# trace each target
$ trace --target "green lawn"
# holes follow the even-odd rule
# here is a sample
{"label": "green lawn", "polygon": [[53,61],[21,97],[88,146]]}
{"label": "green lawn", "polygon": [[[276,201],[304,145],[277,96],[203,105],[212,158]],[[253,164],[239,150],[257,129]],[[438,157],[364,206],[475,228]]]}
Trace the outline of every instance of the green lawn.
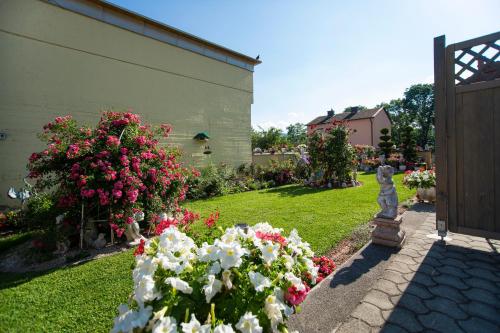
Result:
{"label": "green lawn", "polygon": [[[0,332],[106,332],[110,329],[119,304],[126,301],[132,287],[131,274],[132,256],[131,251],[93,261],[74,267],[34,274],[0,274]],[[310,243],[318,254],[324,253],[352,232],[355,227],[369,220],[378,208],[376,201],[378,189],[374,174],[359,175],[364,186],[356,188],[328,190],[311,189],[295,185],[260,191],[248,192],[189,203],[187,207],[205,216],[218,209],[221,214],[220,224],[226,226],[244,222],[251,224],[266,221],[277,227],[282,227],[287,231],[296,228],[301,236]],[[401,186],[402,174],[394,176],[398,189],[401,202],[409,198],[415,193]]]}

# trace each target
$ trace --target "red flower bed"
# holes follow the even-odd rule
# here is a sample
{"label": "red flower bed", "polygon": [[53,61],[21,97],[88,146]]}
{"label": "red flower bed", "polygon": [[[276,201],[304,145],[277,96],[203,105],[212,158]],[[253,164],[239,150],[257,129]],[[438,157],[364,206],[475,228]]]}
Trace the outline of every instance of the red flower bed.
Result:
{"label": "red flower bed", "polygon": [[[145,212],[147,218],[151,220],[160,212],[167,211],[173,213],[180,213],[179,202],[184,200],[187,189],[186,177],[198,173],[183,167],[177,160],[178,155],[175,150],[159,145],[159,137],[168,137],[171,127],[167,124],[155,127],[142,123],[138,115],[128,112],[104,112],[100,120],[95,128],[79,126],[70,116],[58,117],[52,122],[44,126],[44,131],[40,137],[48,144],[45,150],[31,155],[28,166],[32,178],[36,179],[36,186],[42,190],[54,189],[58,205],[68,210],[80,210],[80,203],[85,203],[86,211],[90,212],[98,206],[101,211],[109,211],[109,220],[119,237],[123,232],[123,225],[134,221],[134,214],[139,211]],[[194,217],[185,212],[184,222],[192,221]]]}

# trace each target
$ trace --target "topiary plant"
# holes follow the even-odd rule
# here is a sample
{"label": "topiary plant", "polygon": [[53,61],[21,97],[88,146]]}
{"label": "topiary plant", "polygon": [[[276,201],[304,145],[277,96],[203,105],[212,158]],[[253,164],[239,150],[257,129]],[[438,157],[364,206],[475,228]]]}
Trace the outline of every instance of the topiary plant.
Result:
{"label": "topiary plant", "polygon": [[387,158],[389,157],[392,151],[393,143],[390,136],[388,128],[382,128],[380,132],[382,135],[380,136],[380,140],[381,140],[378,145],[381,151],[385,156]]}
{"label": "topiary plant", "polygon": [[402,150],[403,156],[406,162],[410,162],[412,163],[416,162],[417,158],[416,147],[416,142],[413,128],[410,126],[405,126],[402,130],[401,136],[402,146]]}

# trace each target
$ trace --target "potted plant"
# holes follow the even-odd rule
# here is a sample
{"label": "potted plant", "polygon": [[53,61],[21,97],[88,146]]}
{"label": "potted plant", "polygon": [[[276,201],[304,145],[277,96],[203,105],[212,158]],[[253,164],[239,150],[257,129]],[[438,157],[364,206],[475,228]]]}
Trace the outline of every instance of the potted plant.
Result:
{"label": "potted plant", "polygon": [[424,201],[435,202],[436,198],[436,192],[435,188],[436,184],[436,178],[434,170],[419,170],[411,172],[412,171],[407,172],[403,180],[403,184],[409,188],[417,188],[417,196],[420,201]]}

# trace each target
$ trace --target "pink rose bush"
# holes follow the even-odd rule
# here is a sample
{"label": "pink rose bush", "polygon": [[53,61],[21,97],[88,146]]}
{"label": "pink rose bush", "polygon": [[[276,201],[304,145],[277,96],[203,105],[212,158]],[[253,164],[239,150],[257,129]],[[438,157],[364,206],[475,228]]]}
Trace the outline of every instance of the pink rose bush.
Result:
{"label": "pink rose bush", "polygon": [[[275,228],[264,222],[251,227],[220,229],[220,236],[209,242],[194,239],[179,230],[173,219],[167,219],[162,223],[164,227],[157,237],[141,242],[135,252],[136,264],[133,270],[134,290],[127,304],[121,304],[111,332],[230,332],[287,332],[286,322],[288,317],[298,310],[318,276],[318,269],[312,260],[313,254],[308,243],[303,242],[295,230],[285,237],[282,229]],[[219,215],[210,215],[207,228],[215,228],[212,223]]]}
{"label": "pink rose bush", "polygon": [[146,218],[152,219],[154,214],[167,211],[173,214],[180,212],[179,202],[184,200],[187,189],[186,180],[188,176],[196,175],[197,171],[185,169],[177,160],[178,155],[175,150],[159,144],[159,137],[167,138],[172,128],[168,125],[162,125],[156,128],[142,122],[138,115],[128,112],[104,112],[95,128],[78,126],[71,116],[58,117],[52,122],[44,126],[44,131],[40,136],[47,144],[47,149],[31,155],[28,166],[30,177],[36,179],[37,189],[55,191],[58,206],[70,210],[79,211],[81,202],[85,204],[87,213],[99,208],[100,212],[108,212],[111,225],[118,235],[123,234],[123,226],[134,221],[133,216],[134,212],[141,211],[146,213]]}

